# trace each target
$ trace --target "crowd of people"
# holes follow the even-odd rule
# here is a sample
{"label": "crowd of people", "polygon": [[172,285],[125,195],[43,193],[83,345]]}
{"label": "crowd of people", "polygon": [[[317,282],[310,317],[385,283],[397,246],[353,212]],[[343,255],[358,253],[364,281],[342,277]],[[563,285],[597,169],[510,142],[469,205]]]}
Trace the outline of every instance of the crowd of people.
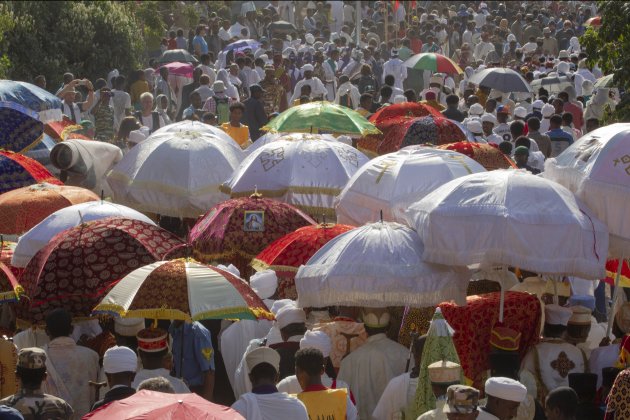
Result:
{"label": "crowd of people", "polygon": [[[587,21],[598,14],[596,2],[554,1],[516,2],[272,1],[261,8],[259,2],[229,2],[229,20],[196,3],[202,17],[195,28],[170,28],[161,43],[163,57],[173,50],[184,50],[195,58],[191,74],[173,73],[159,56],[148,61],[148,67],[123,75],[114,69],[97,80],[78,79],[71,73],[63,74],[63,86],[47,87],[44,75],[32,82],[62,98],[64,117],[93,131],[95,140],[117,145],[124,153],[147,139],[156,129],[188,119],[222,128],[243,150],[265,135],[263,127],[287,109],[310,102],[328,101],[353,109],[366,118],[386,106],[406,102],[422,102],[461,126],[473,142],[493,144],[519,168],[539,175],[546,159],[557,156],[578,138],[602,125],[624,93],[614,88],[593,88],[602,74],[580,47],[579,37],[587,30]],[[627,371],[621,371],[630,325],[630,303],[620,306],[614,316],[612,335],[602,332],[607,310],[604,283],[597,287],[574,281],[565,302],[545,304],[541,342],[519,355],[520,332],[500,325],[492,329],[490,367],[483,390],[468,386],[461,365],[443,359],[427,367],[437,407],[422,413],[414,409],[426,336],[413,337],[410,349],[392,339],[391,326],[397,322],[387,310],[364,308],[299,308],[294,300],[278,299],[278,279],[273,272],[261,272],[249,278],[249,284],[275,315],[275,321],[167,322],[151,327],[151,320],[123,318],[74,322],[66,310],[56,310],[47,315],[45,331],[29,329],[16,334],[18,393],[0,400],[0,418],[51,419],[78,418],[142,389],[171,393],[194,392],[210,401],[231,406],[247,419],[476,419],[630,419]],[[469,82],[474,75],[489,68],[509,68],[520,73],[534,93],[508,92]],[[418,53],[444,54],[462,68],[463,74],[434,72],[406,67],[405,61]]]}

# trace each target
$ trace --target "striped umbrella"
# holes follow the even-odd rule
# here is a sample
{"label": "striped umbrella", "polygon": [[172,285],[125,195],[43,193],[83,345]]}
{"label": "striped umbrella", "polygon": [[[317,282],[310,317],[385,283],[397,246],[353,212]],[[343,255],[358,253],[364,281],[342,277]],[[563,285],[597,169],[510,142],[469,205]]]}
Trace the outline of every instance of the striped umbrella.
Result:
{"label": "striped umbrella", "polygon": [[600,16],[596,16],[591,18],[590,18],[583,24],[586,26],[590,26],[597,27],[601,26],[602,22],[601,23],[601,18]]}
{"label": "striped umbrella", "polygon": [[62,185],[61,181],[57,179],[43,166],[38,162],[21,154],[0,150],[0,193],[4,193],[8,191],[38,183],[44,182],[57,185]]}
{"label": "striped umbrella", "polygon": [[463,70],[451,59],[443,55],[435,53],[420,53],[409,58],[403,63],[406,67],[419,70],[428,70],[433,72],[437,72],[451,74],[463,74]]}

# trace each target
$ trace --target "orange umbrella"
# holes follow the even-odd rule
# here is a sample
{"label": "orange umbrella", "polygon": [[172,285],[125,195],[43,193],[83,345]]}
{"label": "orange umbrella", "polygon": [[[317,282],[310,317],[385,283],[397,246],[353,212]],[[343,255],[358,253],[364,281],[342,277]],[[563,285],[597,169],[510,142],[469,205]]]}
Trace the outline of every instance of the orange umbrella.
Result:
{"label": "orange umbrella", "polygon": [[508,158],[495,146],[491,144],[486,144],[467,142],[462,141],[438,146],[437,148],[441,149],[452,150],[463,154],[471,158],[476,161],[489,171],[497,169],[503,169],[516,168],[515,164]]}
{"label": "orange umbrella", "polygon": [[100,198],[91,191],[83,188],[71,186],[61,186],[44,183],[16,189],[0,194],[0,232],[4,234],[20,234],[27,231],[51,214],[62,208],[89,201],[95,201]]}
{"label": "orange umbrella", "polygon": [[21,154],[3,150],[0,150],[0,194],[18,188],[31,185],[37,183],[45,182],[53,184],[62,185],[62,182],[56,178],[41,164],[35,160]]}
{"label": "orange umbrella", "polygon": [[596,16],[587,20],[584,24],[586,26],[590,26],[597,27],[601,26],[602,22],[601,23],[601,18],[600,16]]}

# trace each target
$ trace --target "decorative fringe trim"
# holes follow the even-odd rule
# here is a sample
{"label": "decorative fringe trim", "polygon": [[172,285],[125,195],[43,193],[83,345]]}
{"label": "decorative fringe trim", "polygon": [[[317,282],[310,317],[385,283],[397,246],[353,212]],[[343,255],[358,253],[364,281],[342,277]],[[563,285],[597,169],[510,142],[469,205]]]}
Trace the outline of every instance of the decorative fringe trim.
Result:
{"label": "decorative fringe trim", "polygon": [[263,271],[268,269],[275,271],[277,275],[279,271],[280,272],[288,272],[293,273],[293,277],[300,267],[287,266],[283,265],[270,265],[260,259],[254,258],[249,265],[257,271]]}
{"label": "decorative fringe trim", "polygon": [[142,318],[192,321],[196,321],[208,319],[247,319],[251,320],[262,319],[274,320],[275,319],[272,313],[262,308],[236,307],[205,311],[192,316],[177,309],[162,308],[125,310],[122,306],[113,304],[101,304],[94,307],[93,314],[97,314],[101,313],[112,314],[122,317]]}

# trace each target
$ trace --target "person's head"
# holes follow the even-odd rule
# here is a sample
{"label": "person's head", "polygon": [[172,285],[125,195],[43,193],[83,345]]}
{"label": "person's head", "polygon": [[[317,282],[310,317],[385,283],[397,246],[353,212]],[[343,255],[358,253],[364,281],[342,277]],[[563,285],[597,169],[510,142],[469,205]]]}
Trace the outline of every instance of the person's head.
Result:
{"label": "person's head", "polygon": [[312,90],[311,86],[307,84],[306,84],[302,86],[300,90],[300,96],[305,96],[310,97]]}
{"label": "person's head", "polygon": [[199,92],[193,91],[189,96],[189,98],[190,102],[194,109],[199,109],[203,106],[201,98],[201,96]]}
{"label": "person's head", "polygon": [[567,340],[573,344],[581,343],[585,342],[589,334],[591,326],[591,318],[592,312],[590,309],[580,305],[572,306],[571,307],[573,314],[569,320],[567,326]]}
{"label": "person's head", "polygon": [[512,138],[517,138],[522,135],[523,135],[525,127],[524,123],[521,121],[513,121],[510,125],[510,132],[512,136]]}
{"label": "person's head", "polygon": [[[137,351],[137,341],[136,334],[144,328],[144,318],[124,318],[116,317],[113,321],[113,334],[115,338],[117,346],[123,346],[132,349],[134,352]],[[129,118],[131,118],[135,124],[132,131],[140,129],[140,125],[134,117],[126,117],[123,122]],[[122,138],[121,142],[128,139],[129,131],[126,137]]]}
{"label": "person's head", "polygon": [[159,72],[159,73],[162,78],[162,79],[167,80],[169,75],[169,70],[167,67],[163,66],[164,67],[160,67]]}
{"label": "person's head", "polygon": [[511,154],[513,146],[511,142],[507,141],[504,141],[499,144],[499,149],[503,154],[507,156],[511,156]]}
{"label": "person's head", "polygon": [[550,392],[547,396],[545,407],[545,414],[548,420],[574,420],[577,413],[578,405],[579,402],[577,394],[574,390],[568,387],[558,387]]}
{"label": "person's head", "polygon": [[[560,98],[554,98],[551,104],[553,108],[553,113],[560,115],[563,113],[564,103],[564,101]],[[543,111],[545,111],[545,107],[543,107]]]}
{"label": "person's head", "polygon": [[46,79],[44,75],[39,75],[35,77],[34,82],[35,85],[43,89],[46,89]]}
{"label": "person's head", "polygon": [[510,378],[515,380],[519,380],[520,360],[518,351],[505,351],[497,349],[493,349],[489,355],[488,359],[490,367],[490,377],[503,377]]}
{"label": "person's head", "polygon": [[204,74],[200,77],[199,81],[200,85],[205,86],[209,86],[210,84],[210,77],[207,75]]}
{"label": "person's head", "polygon": [[496,417],[500,420],[510,420],[516,417],[518,408],[525,399],[527,395],[527,389],[519,382],[513,379],[502,377],[492,377],[485,382],[485,391],[488,398],[485,408],[488,412]]}
{"label": "person's head", "polygon": [[514,158],[516,165],[520,168],[524,167],[527,164],[529,156],[529,150],[527,147],[523,146],[519,146],[514,149]]}
{"label": "person's head", "polygon": [[[476,95],[473,94],[471,95],[466,96],[466,104],[469,108],[474,104],[480,103],[479,102],[479,97]],[[483,108],[482,109],[483,111]]]}
{"label": "person's head", "polygon": [[159,369],[164,367],[164,362],[165,356],[169,353],[168,342],[168,332],[159,328],[146,328],[138,332],[137,336],[138,344],[138,354],[142,362],[142,366],[146,369]]}
{"label": "person's head", "polygon": [[569,373],[568,377],[569,383],[569,387],[575,391],[580,403],[592,403],[596,400],[597,389],[598,375],[594,373]]}
{"label": "person's head", "polygon": [[46,376],[46,354],[44,350],[36,347],[32,347],[30,348],[24,348],[19,351],[17,357],[16,369],[15,373],[20,382],[21,388],[31,390],[39,389]]}
{"label": "person's head", "polygon": [[268,347],[259,347],[248,353],[245,357],[245,362],[248,372],[249,378],[253,387],[264,385],[275,385],[279,378],[280,356],[277,351]]}
{"label": "person's head", "polygon": [[175,394],[175,390],[169,381],[164,377],[160,376],[147,379],[141,382],[137,387],[137,391],[146,390],[165,393]]}
{"label": "person's head", "polygon": [[202,115],[202,122],[209,125],[214,126],[218,125],[217,124],[216,115],[211,112],[207,112]]}
{"label": "person's head", "polygon": [[497,106],[497,100],[493,99],[487,99],[485,107],[485,112],[489,113],[493,113],[495,110]]}
{"label": "person's head", "polygon": [[204,25],[198,25],[195,30],[195,35],[202,36],[202,37],[206,35],[206,26]]}
{"label": "person's head", "polygon": [[276,322],[281,334],[282,339],[286,342],[291,337],[304,335],[307,330],[306,327],[306,315],[303,309],[295,307],[294,305],[290,305],[281,309],[276,315]]}
{"label": "person's head", "polygon": [[444,360],[442,360],[431,364],[427,367],[433,393],[437,399],[446,395],[448,387],[460,383],[462,371],[459,364]]}
{"label": "person's head", "polygon": [[600,124],[598,119],[596,118],[590,118],[586,120],[585,124],[586,128],[586,132],[590,132],[599,128]]}
{"label": "person's head", "polygon": [[459,102],[459,98],[457,95],[451,94],[446,97],[446,101],[447,107],[452,109],[455,108],[455,110],[458,106]]}
{"label": "person's head", "polygon": [[386,85],[381,87],[380,92],[381,103],[389,102],[392,94],[393,92],[392,88]]}
{"label": "person's head", "polygon": [[373,100],[373,95],[369,93],[365,93],[360,96],[360,107],[369,111],[372,106]]}
{"label": "person's head", "polygon": [[144,92],[144,93],[140,95],[140,100],[142,111],[146,114],[151,112],[153,108],[153,95],[149,92]]}
{"label": "person's head", "polygon": [[551,116],[549,126],[550,129],[554,129],[561,128],[562,122],[562,118],[559,114],[555,114]]}
{"label": "person's head", "polygon": [[562,118],[562,125],[565,126],[571,127],[573,123],[573,114],[569,112],[563,112],[561,116]]}
{"label": "person's head", "polygon": [[408,89],[404,91],[404,95],[406,99],[407,102],[416,102],[417,100],[416,94],[414,90],[412,89]]}
{"label": "person's head", "polygon": [[530,139],[526,136],[520,136],[516,138],[514,142],[514,146],[517,147],[523,146],[527,148],[529,151],[531,144],[531,143]]}
{"label": "person's head", "polygon": [[264,93],[264,89],[259,85],[258,84],[254,84],[249,87],[251,97],[255,99],[260,99]]}
{"label": "person's head", "polygon": [[137,366],[137,357],[135,352],[130,348],[122,346],[116,346],[109,349],[104,353],[103,360],[103,369],[106,375],[108,384],[110,388],[116,385],[124,385],[130,387],[135,377]]}
{"label": "person's head", "polygon": [[111,90],[107,87],[102,87],[99,92],[100,94],[99,98],[99,102],[104,105],[110,104],[109,103],[109,102],[112,96],[113,96]]}
{"label": "person's head", "polygon": [[113,84],[114,89],[119,90],[124,90],[126,85],[126,77],[122,75],[120,75],[114,79]]}
{"label": "person's head", "polygon": [[184,32],[181,28],[176,31],[177,37],[182,37],[184,36]]}
{"label": "person's head", "polygon": [[305,80],[306,79],[311,79],[313,75],[314,67],[314,66],[310,64],[306,64],[302,66],[302,68]]}
{"label": "person's head", "polygon": [[362,318],[366,332],[370,336],[385,332],[389,327],[391,315],[386,308],[362,308]]}
{"label": "person's head", "polygon": [[325,359],[321,351],[315,348],[305,348],[297,351],[295,355],[295,371],[296,377],[302,389],[305,389],[307,386],[321,383],[321,377],[325,370]]}
{"label": "person's head", "polygon": [[69,73],[64,73],[63,77],[62,77],[64,85],[70,83],[73,79],[74,81],[74,76],[73,74],[68,72]]}
{"label": "person's head", "polygon": [[129,133],[136,130],[140,129],[141,125],[138,121],[134,116],[126,116],[121,122],[116,138],[121,144],[127,141],[129,137]]}
{"label": "person's head", "polygon": [[452,385],[448,387],[446,395],[447,399],[443,409],[443,412],[448,420],[475,420],[479,414],[478,408],[479,396],[479,391],[472,387],[461,385]]}
{"label": "person's head", "polygon": [[52,340],[58,337],[69,337],[73,330],[71,314],[67,310],[60,308],[59,309],[55,309],[48,313],[46,317],[46,332],[50,339]]}
{"label": "person's head", "polygon": [[393,75],[389,74],[387,76],[386,74],[384,81],[385,85],[390,86],[394,86],[395,81],[395,77]]}
{"label": "person's head", "polygon": [[530,117],[527,121],[528,131],[538,131],[540,128],[540,120],[536,117]]}
{"label": "person's head", "polygon": [[235,124],[240,124],[241,119],[242,120],[245,109],[244,105],[240,102],[234,102],[236,103],[232,103],[229,107],[230,117],[230,123]]}
{"label": "person's head", "polygon": [[199,81],[203,73],[203,70],[198,66],[193,69],[193,81],[197,83],[199,83]]}
{"label": "person's head", "polygon": [[544,309],[545,311],[545,323],[543,331],[543,336],[547,338],[562,338],[565,334],[569,319],[570,319],[573,313],[571,309],[554,304],[546,304]]}
{"label": "person's head", "polygon": [[492,114],[486,113],[487,114],[483,114],[481,120],[482,124],[482,128],[484,135],[488,136],[492,134],[493,130],[497,123],[497,119]]}
{"label": "person's head", "polygon": [[496,113],[497,124],[502,124],[507,123],[507,121],[509,117],[509,110],[508,106],[504,105],[497,106]]}

